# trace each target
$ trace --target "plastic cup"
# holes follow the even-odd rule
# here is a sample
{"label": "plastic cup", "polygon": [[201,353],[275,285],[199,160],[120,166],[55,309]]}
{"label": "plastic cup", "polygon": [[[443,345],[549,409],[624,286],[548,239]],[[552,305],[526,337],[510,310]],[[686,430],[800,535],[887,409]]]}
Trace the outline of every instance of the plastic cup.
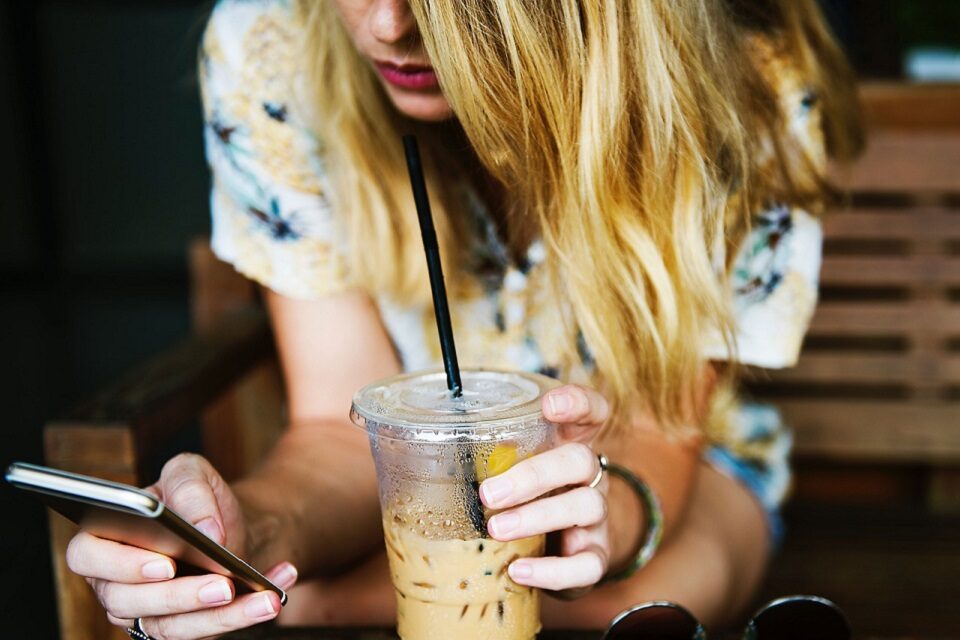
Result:
{"label": "plastic cup", "polygon": [[543,555],[544,538],[539,536],[503,543],[488,537],[485,524],[491,513],[481,505],[477,491],[481,481],[503,472],[518,461],[552,447],[556,427],[543,418],[539,404],[543,393],[560,383],[538,374],[482,370],[463,370],[463,396],[454,399],[448,391],[443,371],[399,375],[372,384],[355,393],[351,415],[353,422],[367,430],[377,469],[386,548],[398,607],[398,633],[403,640],[532,640],[540,630],[538,590],[513,583],[506,570],[516,558]]}

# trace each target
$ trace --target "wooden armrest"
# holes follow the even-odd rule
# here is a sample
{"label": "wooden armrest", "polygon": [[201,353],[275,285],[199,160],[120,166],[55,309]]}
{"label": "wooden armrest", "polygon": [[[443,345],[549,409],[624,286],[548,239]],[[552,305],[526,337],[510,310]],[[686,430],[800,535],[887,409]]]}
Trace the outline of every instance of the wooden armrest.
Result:
{"label": "wooden armrest", "polygon": [[[194,420],[209,405],[275,352],[266,313],[258,309],[244,309],[232,313],[206,331],[188,338],[131,370],[62,417],[46,425],[44,431],[46,464],[62,469],[135,485],[145,485],[148,465],[160,448]],[[119,640],[127,636],[120,628],[110,626],[92,592],[82,579],[69,571],[64,560],[67,543],[77,530],[73,524],[55,514],[50,519],[52,555],[57,583],[57,598],[63,640],[85,640],[92,638]]]}
{"label": "wooden armrest", "polygon": [[268,320],[263,310],[247,309],[232,314],[209,330],[186,339],[131,370],[97,393],[45,427],[45,448],[48,464],[65,469],[128,481],[143,479],[144,465],[157,450],[196,418],[202,409],[258,364],[275,354]]}

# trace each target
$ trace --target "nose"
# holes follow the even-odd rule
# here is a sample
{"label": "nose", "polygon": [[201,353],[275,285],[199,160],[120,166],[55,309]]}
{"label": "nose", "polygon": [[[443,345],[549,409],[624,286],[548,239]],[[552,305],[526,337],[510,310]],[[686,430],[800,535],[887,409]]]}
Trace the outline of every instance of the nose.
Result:
{"label": "nose", "polygon": [[373,36],[378,40],[386,44],[397,44],[408,38],[415,32],[416,24],[407,0],[375,0],[370,17],[370,29]]}

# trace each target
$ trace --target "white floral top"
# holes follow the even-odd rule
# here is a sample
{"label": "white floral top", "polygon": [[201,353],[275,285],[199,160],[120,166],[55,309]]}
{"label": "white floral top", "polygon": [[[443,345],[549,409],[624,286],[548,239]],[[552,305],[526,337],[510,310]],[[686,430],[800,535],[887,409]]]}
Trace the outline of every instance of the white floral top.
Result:
{"label": "white floral top", "polygon": [[[337,217],[326,199],[325,170],[318,143],[308,127],[302,89],[304,68],[295,44],[303,27],[295,21],[290,1],[278,0],[220,0],[213,11],[203,40],[201,66],[207,157],[214,177],[211,198],[214,252],[243,274],[286,296],[311,300],[352,287],[344,253],[347,249]],[[783,206],[772,206],[758,216],[735,261],[732,280],[737,322],[737,357],[741,363],[770,368],[793,366],[816,302],[821,241],[820,221],[803,211]],[[552,340],[564,339],[541,297],[547,289],[541,285],[543,246],[534,242],[522,261],[512,262],[481,202],[465,187],[463,197],[475,231],[471,256],[477,286],[457,287],[474,293],[451,299],[451,311],[462,365],[503,367],[557,374],[547,357]],[[715,435],[705,457],[747,485],[773,514],[788,488],[789,434],[772,408],[744,405],[724,432]],[[407,370],[438,366],[441,361],[431,308],[378,299],[381,316]],[[796,74],[781,65],[777,85],[791,127],[814,146],[822,146],[819,122]],[[705,357],[722,360],[731,357],[719,343],[705,346]]]}

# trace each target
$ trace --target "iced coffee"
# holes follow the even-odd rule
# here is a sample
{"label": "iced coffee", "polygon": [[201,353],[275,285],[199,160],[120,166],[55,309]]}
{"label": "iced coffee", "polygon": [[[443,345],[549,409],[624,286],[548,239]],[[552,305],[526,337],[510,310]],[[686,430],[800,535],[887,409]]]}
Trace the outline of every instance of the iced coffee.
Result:
{"label": "iced coffee", "polygon": [[546,377],[529,374],[467,370],[463,372],[464,393],[459,399],[449,396],[443,373],[407,374],[367,386],[354,396],[353,421],[367,429],[378,470],[385,542],[398,608],[398,633],[403,640],[425,640],[457,638],[463,640],[532,640],[539,631],[539,591],[512,582],[506,568],[517,558],[539,556],[543,551],[543,535],[504,543],[488,537],[485,524],[491,513],[481,505],[477,491],[480,481],[509,469],[515,462],[545,450],[552,444],[553,428],[540,414],[540,396],[557,383]]}

